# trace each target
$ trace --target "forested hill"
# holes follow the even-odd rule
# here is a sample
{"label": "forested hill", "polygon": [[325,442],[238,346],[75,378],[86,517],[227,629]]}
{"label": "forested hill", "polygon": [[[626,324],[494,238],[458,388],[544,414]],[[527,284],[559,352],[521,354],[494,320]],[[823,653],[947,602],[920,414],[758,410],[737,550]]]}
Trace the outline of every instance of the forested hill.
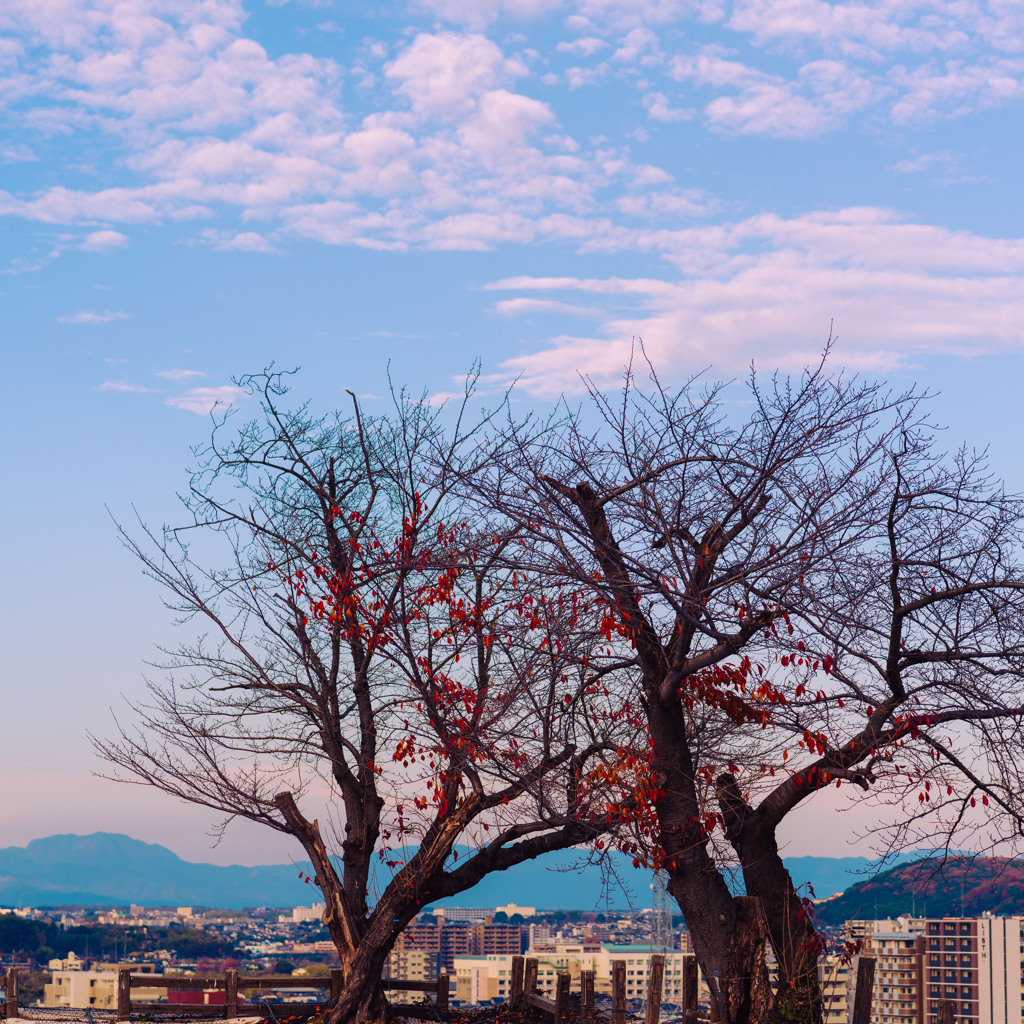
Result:
{"label": "forested hill", "polygon": [[894,918],[902,914],[936,917],[951,916],[978,916],[985,912],[1001,915],[1024,915],[1024,861],[996,858],[953,856],[944,861],[931,858],[897,866],[868,880],[856,883],[840,895],[818,905],[814,913],[819,923],[835,926],[852,919]]}

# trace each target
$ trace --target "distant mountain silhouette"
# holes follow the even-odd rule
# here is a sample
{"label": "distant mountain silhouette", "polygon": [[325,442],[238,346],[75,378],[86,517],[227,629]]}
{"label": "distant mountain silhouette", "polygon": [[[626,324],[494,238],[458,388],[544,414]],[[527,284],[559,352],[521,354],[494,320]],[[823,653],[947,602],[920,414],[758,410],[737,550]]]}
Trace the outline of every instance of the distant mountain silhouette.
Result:
{"label": "distant mountain silhouette", "polygon": [[[166,848],[119,834],[97,832],[87,836],[57,835],[31,841],[26,847],[0,848],[0,906],[111,905],[173,906],[182,905],[227,907],[307,905],[320,897],[314,888],[301,882],[298,873],[310,871],[308,862],[255,867],[210,865],[185,861]],[[605,899],[599,869],[573,870],[583,859],[570,853],[553,854],[486,877],[476,888],[437,904],[486,907],[516,903],[544,909],[643,909],[651,905],[650,872],[634,868],[629,857],[614,855],[612,860],[618,880]],[[785,861],[798,885],[809,883],[819,898],[846,889],[872,865],[863,857],[796,857]],[[382,866],[379,884],[385,884],[388,877]]]}
{"label": "distant mountain silhouette", "polygon": [[31,841],[26,847],[0,848],[0,905],[121,904],[133,903],[145,906],[192,905],[234,908],[262,905],[289,906],[311,902],[317,895],[299,880],[299,869],[306,870],[308,864],[251,867],[210,865],[184,861],[165,847],[137,840],[125,835],[97,832],[87,836],[57,835]]}
{"label": "distant mountain silhouette", "polygon": [[894,918],[905,913],[933,917],[954,916],[977,916],[987,911],[1000,915],[1024,915],[1024,862],[1002,858],[971,857],[956,855],[944,860],[934,857],[899,865],[873,878],[856,883],[841,895],[818,906],[815,917],[819,922],[836,925],[851,919]]}

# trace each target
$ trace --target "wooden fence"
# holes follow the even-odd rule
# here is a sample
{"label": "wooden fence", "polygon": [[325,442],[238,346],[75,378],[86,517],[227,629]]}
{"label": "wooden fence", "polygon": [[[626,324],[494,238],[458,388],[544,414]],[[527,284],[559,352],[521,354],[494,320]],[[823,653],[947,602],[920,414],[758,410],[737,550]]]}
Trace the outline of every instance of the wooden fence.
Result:
{"label": "wooden fence", "polygon": [[[342,971],[334,969],[327,978],[284,975],[239,977],[237,970],[214,976],[170,976],[132,973],[124,967],[117,974],[117,1021],[129,1021],[132,1013],[169,1013],[179,1006],[184,1013],[236,1019],[240,1009],[259,1010],[259,992],[274,989],[329,989],[329,1002],[336,1002],[342,990]],[[537,986],[539,960],[516,955],[512,959],[510,1002],[513,1007],[530,1006],[552,1016],[554,1024],[567,1024],[570,982],[570,972],[557,972],[554,999],[539,993]],[[437,994],[434,1006],[390,1004],[389,1015],[431,1019],[448,1017],[450,977],[442,973],[435,982],[382,979],[386,989]],[[131,1002],[132,987],[224,992],[224,1004]],[[869,1024],[876,960],[872,957],[859,957],[851,1024]],[[645,1024],[658,1024],[663,993],[664,955],[652,955],[647,978]],[[694,955],[682,957],[681,999],[685,1024],[700,1024],[697,1013],[697,964]],[[611,1024],[625,1024],[627,999],[626,961],[611,960]],[[595,1024],[594,971],[580,971],[580,1024]],[[9,1020],[18,1018],[19,969],[10,967],[6,973],[6,988],[3,1017]],[[955,1003],[942,1001],[938,1007],[936,1024],[955,1024]],[[309,1003],[273,1003],[274,1012],[293,1013],[309,1009]],[[249,1003],[239,998],[240,991],[257,995]]]}
{"label": "wooden fence", "polygon": [[[208,976],[169,976],[150,974],[133,974],[127,967],[117,971],[117,1021],[129,1021],[132,1014],[173,1012],[177,1008],[190,1015],[204,1015],[234,1019],[238,1017],[240,1008],[258,1010],[261,1003],[259,992],[276,989],[328,989],[331,1004],[339,998],[343,985],[341,969],[332,970],[329,977],[282,975],[240,977],[237,971],[229,970],[222,975]],[[442,973],[435,982],[382,979],[385,988],[389,990],[437,993],[434,1006],[414,1005],[391,1005],[389,1011],[390,1015],[434,1019],[447,1016],[449,1008],[449,976]],[[224,991],[224,1003],[173,1003],[170,998],[172,991]],[[4,1015],[6,1019],[18,1018],[18,969],[7,970]],[[169,991],[169,1002],[132,1002],[131,988],[165,988]],[[270,1003],[275,1013],[291,1014],[309,1009],[310,1003]],[[239,994],[248,993],[257,997],[247,1002]]]}
{"label": "wooden fence", "polygon": [[[546,997],[537,990],[538,959],[518,956],[512,958],[510,1002],[513,1007],[527,1005],[553,1016],[555,1024],[567,1024],[570,975],[567,971],[557,972],[554,998]],[[656,954],[651,956],[646,989],[645,1024],[658,1024],[663,993],[665,956]],[[627,997],[626,960],[612,960],[611,965],[611,1024],[625,1024]],[[697,964],[694,955],[683,956],[682,983],[682,1003],[686,1024],[697,1024]],[[580,975],[580,1024],[595,1024],[594,970],[581,970]]]}

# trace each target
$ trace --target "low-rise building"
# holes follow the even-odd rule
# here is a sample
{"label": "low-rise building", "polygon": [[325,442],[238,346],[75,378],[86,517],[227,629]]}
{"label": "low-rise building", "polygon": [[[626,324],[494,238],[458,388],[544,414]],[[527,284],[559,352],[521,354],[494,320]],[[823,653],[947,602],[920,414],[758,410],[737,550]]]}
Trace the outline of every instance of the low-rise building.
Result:
{"label": "low-rise building", "polygon": [[[595,994],[611,994],[612,960],[624,960],[626,967],[626,1000],[644,1000],[646,996],[652,950],[651,945],[621,945],[611,944],[592,946],[562,943],[542,950],[530,950],[527,955],[538,960],[537,990],[550,997],[554,996],[558,973],[565,971],[570,974],[570,991],[579,991],[579,977],[582,970],[594,970]],[[512,955],[458,956],[454,960],[455,999],[464,1003],[478,1003],[496,999],[507,1000],[510,995]],[[670,952],[665,955],[662,997],[662,1006],[681,1006],[683,998],[683,971],[685,953]]]}
{"label": "low-rise building", "polygon": [[[91,1008],[96,1009],[117,1009],[117,965],[105,965],[114,969],[89,971],[53,969],[51,982],[44,986],[43,1007]],[[131,999],[135,1002],[163,1002],[167,1000],[167,987],[154,985],[153,987],[131,987]],[[135,972],[139,973],[139,965],[125,964]],[[159,974],[154,976],[154,980],[162,978]]]}

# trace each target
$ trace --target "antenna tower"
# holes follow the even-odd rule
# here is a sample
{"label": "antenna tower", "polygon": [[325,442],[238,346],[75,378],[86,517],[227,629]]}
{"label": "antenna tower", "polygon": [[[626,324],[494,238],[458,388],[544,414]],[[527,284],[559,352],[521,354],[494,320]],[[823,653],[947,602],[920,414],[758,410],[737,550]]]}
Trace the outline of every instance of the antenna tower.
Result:
{"label": "antenna tower", "polygon": [[652,952],[665,954],[672,951],[673,944],[672,916],[670,906],[670,899],[667,888],[667,875],[663,872],[656,872],[653,879],[652,890],[652,916],[651,920],[652,940]]}

